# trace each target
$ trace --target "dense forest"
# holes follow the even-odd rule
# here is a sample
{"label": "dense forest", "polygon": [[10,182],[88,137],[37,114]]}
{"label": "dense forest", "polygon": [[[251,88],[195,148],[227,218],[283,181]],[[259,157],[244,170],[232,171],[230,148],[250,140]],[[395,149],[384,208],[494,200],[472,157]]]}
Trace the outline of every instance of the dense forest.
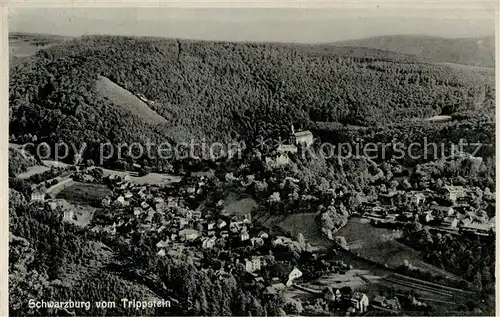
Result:
{"label": "dense forest", "polygon": [[[17,141],[31,141],[27,135],[36,135],[37,141],[87,143],[91,151],[86,152],[88,158],[96,159],[97,143],[109,141],[114,144],[137,141],[174,142],[204,138],[208,141],[244,140],[250,144],[259,137],[275,137],[289,134],[291,123],[303,128],[314,128],[316,123],[362,127],[373,135],[375,129],[384,129],[406,135],[405,123],[441,114],[452,114],[456,122],[469,119],[479,123],[473,132],[492,131],[494,106],[493,72],[488,70],[470,70],[423,62],[412,56],[369,49],[348,47],[270,44],[224,43],[144,38],[101,36],[85,36],[40,51],[34,56],[13,61],[10,71],[10,132]],[[151,109],[166,119],[168,123],[156,124],[113,104],[108,97],[95,87],[100,75],[133,93],[145,96]],[[448,135],[461,127],[451,125],[443,134]]]}

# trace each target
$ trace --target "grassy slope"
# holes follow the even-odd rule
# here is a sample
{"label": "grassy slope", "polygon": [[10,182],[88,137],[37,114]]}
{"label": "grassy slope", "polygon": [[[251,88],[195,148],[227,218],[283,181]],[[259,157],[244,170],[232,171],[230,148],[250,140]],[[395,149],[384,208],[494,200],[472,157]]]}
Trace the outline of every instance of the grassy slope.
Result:
{"label": "grassy slope", "polygon": [[121,87],[107,78],[100,75],[96,83],[96,92],[104,97],[109,99],[114,105],[121,107],[132,114],[151,124],[163,124],[168,122],[164,118],[154,111],[144,102],[129,91]]}

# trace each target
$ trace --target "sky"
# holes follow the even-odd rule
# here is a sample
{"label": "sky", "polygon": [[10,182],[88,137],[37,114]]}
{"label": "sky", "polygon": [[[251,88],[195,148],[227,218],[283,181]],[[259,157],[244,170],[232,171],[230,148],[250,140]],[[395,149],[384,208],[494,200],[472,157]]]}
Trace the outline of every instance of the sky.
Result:
{"label": "sky", "polygon": [[451,38],[480,37],[494,35],[495,26],[493,12],[485,8],[465,9],[439,8],[431,10],[427,9],[393,8],[370,7],[370,9],[356,8],[298,9],[241,8],[236,9],[122,8],[15,8],[9,10],[9,31],[17,32],[44,33],[75,36],[86,34],[97,34],[155,36],[190,39],[234,41],[321,43],[386,35],[425,35]]}

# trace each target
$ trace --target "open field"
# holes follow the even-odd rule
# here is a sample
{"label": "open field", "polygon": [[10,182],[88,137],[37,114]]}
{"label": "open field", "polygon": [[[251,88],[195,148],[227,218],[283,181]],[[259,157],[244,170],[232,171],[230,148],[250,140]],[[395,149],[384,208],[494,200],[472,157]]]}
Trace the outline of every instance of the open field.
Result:
{"label": "open field", "polygon": [[451,116],[447,115],[436,115],[438,116],[429,117],[431,118],[426,118],[425,121],[434,122],[444,122],[449,121],[453,118]]}
{"label": "open field", "polygon": [[383,278],[385,276],[376,275],[372,274],[372,272],[368,270],[353,269],[345,273],[347,274],[331,273],[326,274],[315,281],[306,283],[305,284],[309,289],[320,291],[324,290],[327,286],[331,286],[335,288],[350,287],[354,290],[359,290],[361,291],[366,289],[370,283],[374,283]]}
{"label": "open field", "polygon": [[235,194],[231,193],[226,198],[223,204],[225,211],[230,214],[249,214],[252,210],[258,206],[257,202],[251,198],[246,198],[238,199]]}
{"label": "open field", "polygon": [[9,57],[25,57],[34,55],[38,51],[52,46],[59,43],[69,38],[63,36],[44,34],[40,34],[20,33],[14,32],[9,34]]}
{"label": "open field", "polygon": [[144,176],[130,176],[131,180],[131,182],[137,184],[141,185],[145,184],[160,185],[164,185],[170,183],[175,183],[179,182],[182,178],[182,177],[174,175],[163,174],[157,173],[150,173]]}
{"label": "open field", "polygon": [[44,160],[41,162],[43,162],[45,166],[52,167],[50,166],[55,167],[68,168],[74,165],[66,163],[60,161],[48,160]]}
{"label": "open field", "polygon": [[301,301],[312,300],[318,296],[317,294],[314,294],[295,287],[287,287],[284,291],[283,296],[287,299],[296,299],[301,300]]}
{"label": "open field", "polygon": [[36,165],[28,168],[28,170],[24,172],[17,175],[16,177],[20,179],[26,179],[34,175],[39,174],[40,174],[49,170],[50,170],[50,168],[46,166],[40,165]]}
{"label": "open field", "polygon": [[60,192],[67,188],[72,186],[75,183],[71,178],[67,177],[58,177],[59,182],[56,184],[50,187],[46,190],[46,194],[49,194],[53,196],[57,196]]}
{"label": "open field", "polygon": [[53,45],[48,44],[50,45],[40,45],[38,46],[31,42],[17,39],[11,39],[13,40],[9,40],[9,56],[14,57],[25,57],[34,55],[37,52],[41,49],[47,48]]}
{"label": "open field", "polygon": [[57,198],[65,199],[72,202],[82,203],[97,202],[101,201],[104,198],[109,195],[112,195],[112,191],[105,185],[100,184],[84,183],[80,183],[78,182],[62,190],[57,196]]}
{"label": "open field", "polygon": [[279,227],[296,237],[300,233],[302,233],[305,239],[306,243],[310,243],[313,247],[314,246],[318,247],[331,245],[331,242],[325,238],[322,234],[318,225],[315,219],[317,213],[298,213],[289,215],[277,224]]}
{"label": "open field", "polygon": [[121,171],[113,170],[102,168],[103,172],[103,176],[113,175],[117,175],[121,177],[129,176],[132,183],[140,185],[146,184],[155,185],[164,185],[170,183],[176,183],[181,181],[183,177],[176,175],[167,174],[159,173],[150,173],[146,175],[142,176],[137,176],[137,172],[125,171]]}

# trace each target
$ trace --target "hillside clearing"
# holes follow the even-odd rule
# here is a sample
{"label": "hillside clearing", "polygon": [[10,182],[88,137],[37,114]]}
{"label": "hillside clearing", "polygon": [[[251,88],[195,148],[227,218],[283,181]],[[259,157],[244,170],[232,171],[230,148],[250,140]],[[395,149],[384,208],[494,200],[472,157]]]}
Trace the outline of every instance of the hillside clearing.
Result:
{"label": "hillside clearing", "polygon": [[434,122],[444,122],[449,121],[453,118],[451,116],[447,115],[436,115],[438,116],[429,117],[431,118],[426,118],[425,121]]}
{"label": "hillside clearing", "polygon": [[124,109],[130,113],[140,118],[146,122],[154,124],[162,124],[167,123],[167,120],[154,111],[144,102],[129,91],[121,87],[106,77],[100,76],[99,77],[96,83],[96,92],[107,98],[116,105]]}

